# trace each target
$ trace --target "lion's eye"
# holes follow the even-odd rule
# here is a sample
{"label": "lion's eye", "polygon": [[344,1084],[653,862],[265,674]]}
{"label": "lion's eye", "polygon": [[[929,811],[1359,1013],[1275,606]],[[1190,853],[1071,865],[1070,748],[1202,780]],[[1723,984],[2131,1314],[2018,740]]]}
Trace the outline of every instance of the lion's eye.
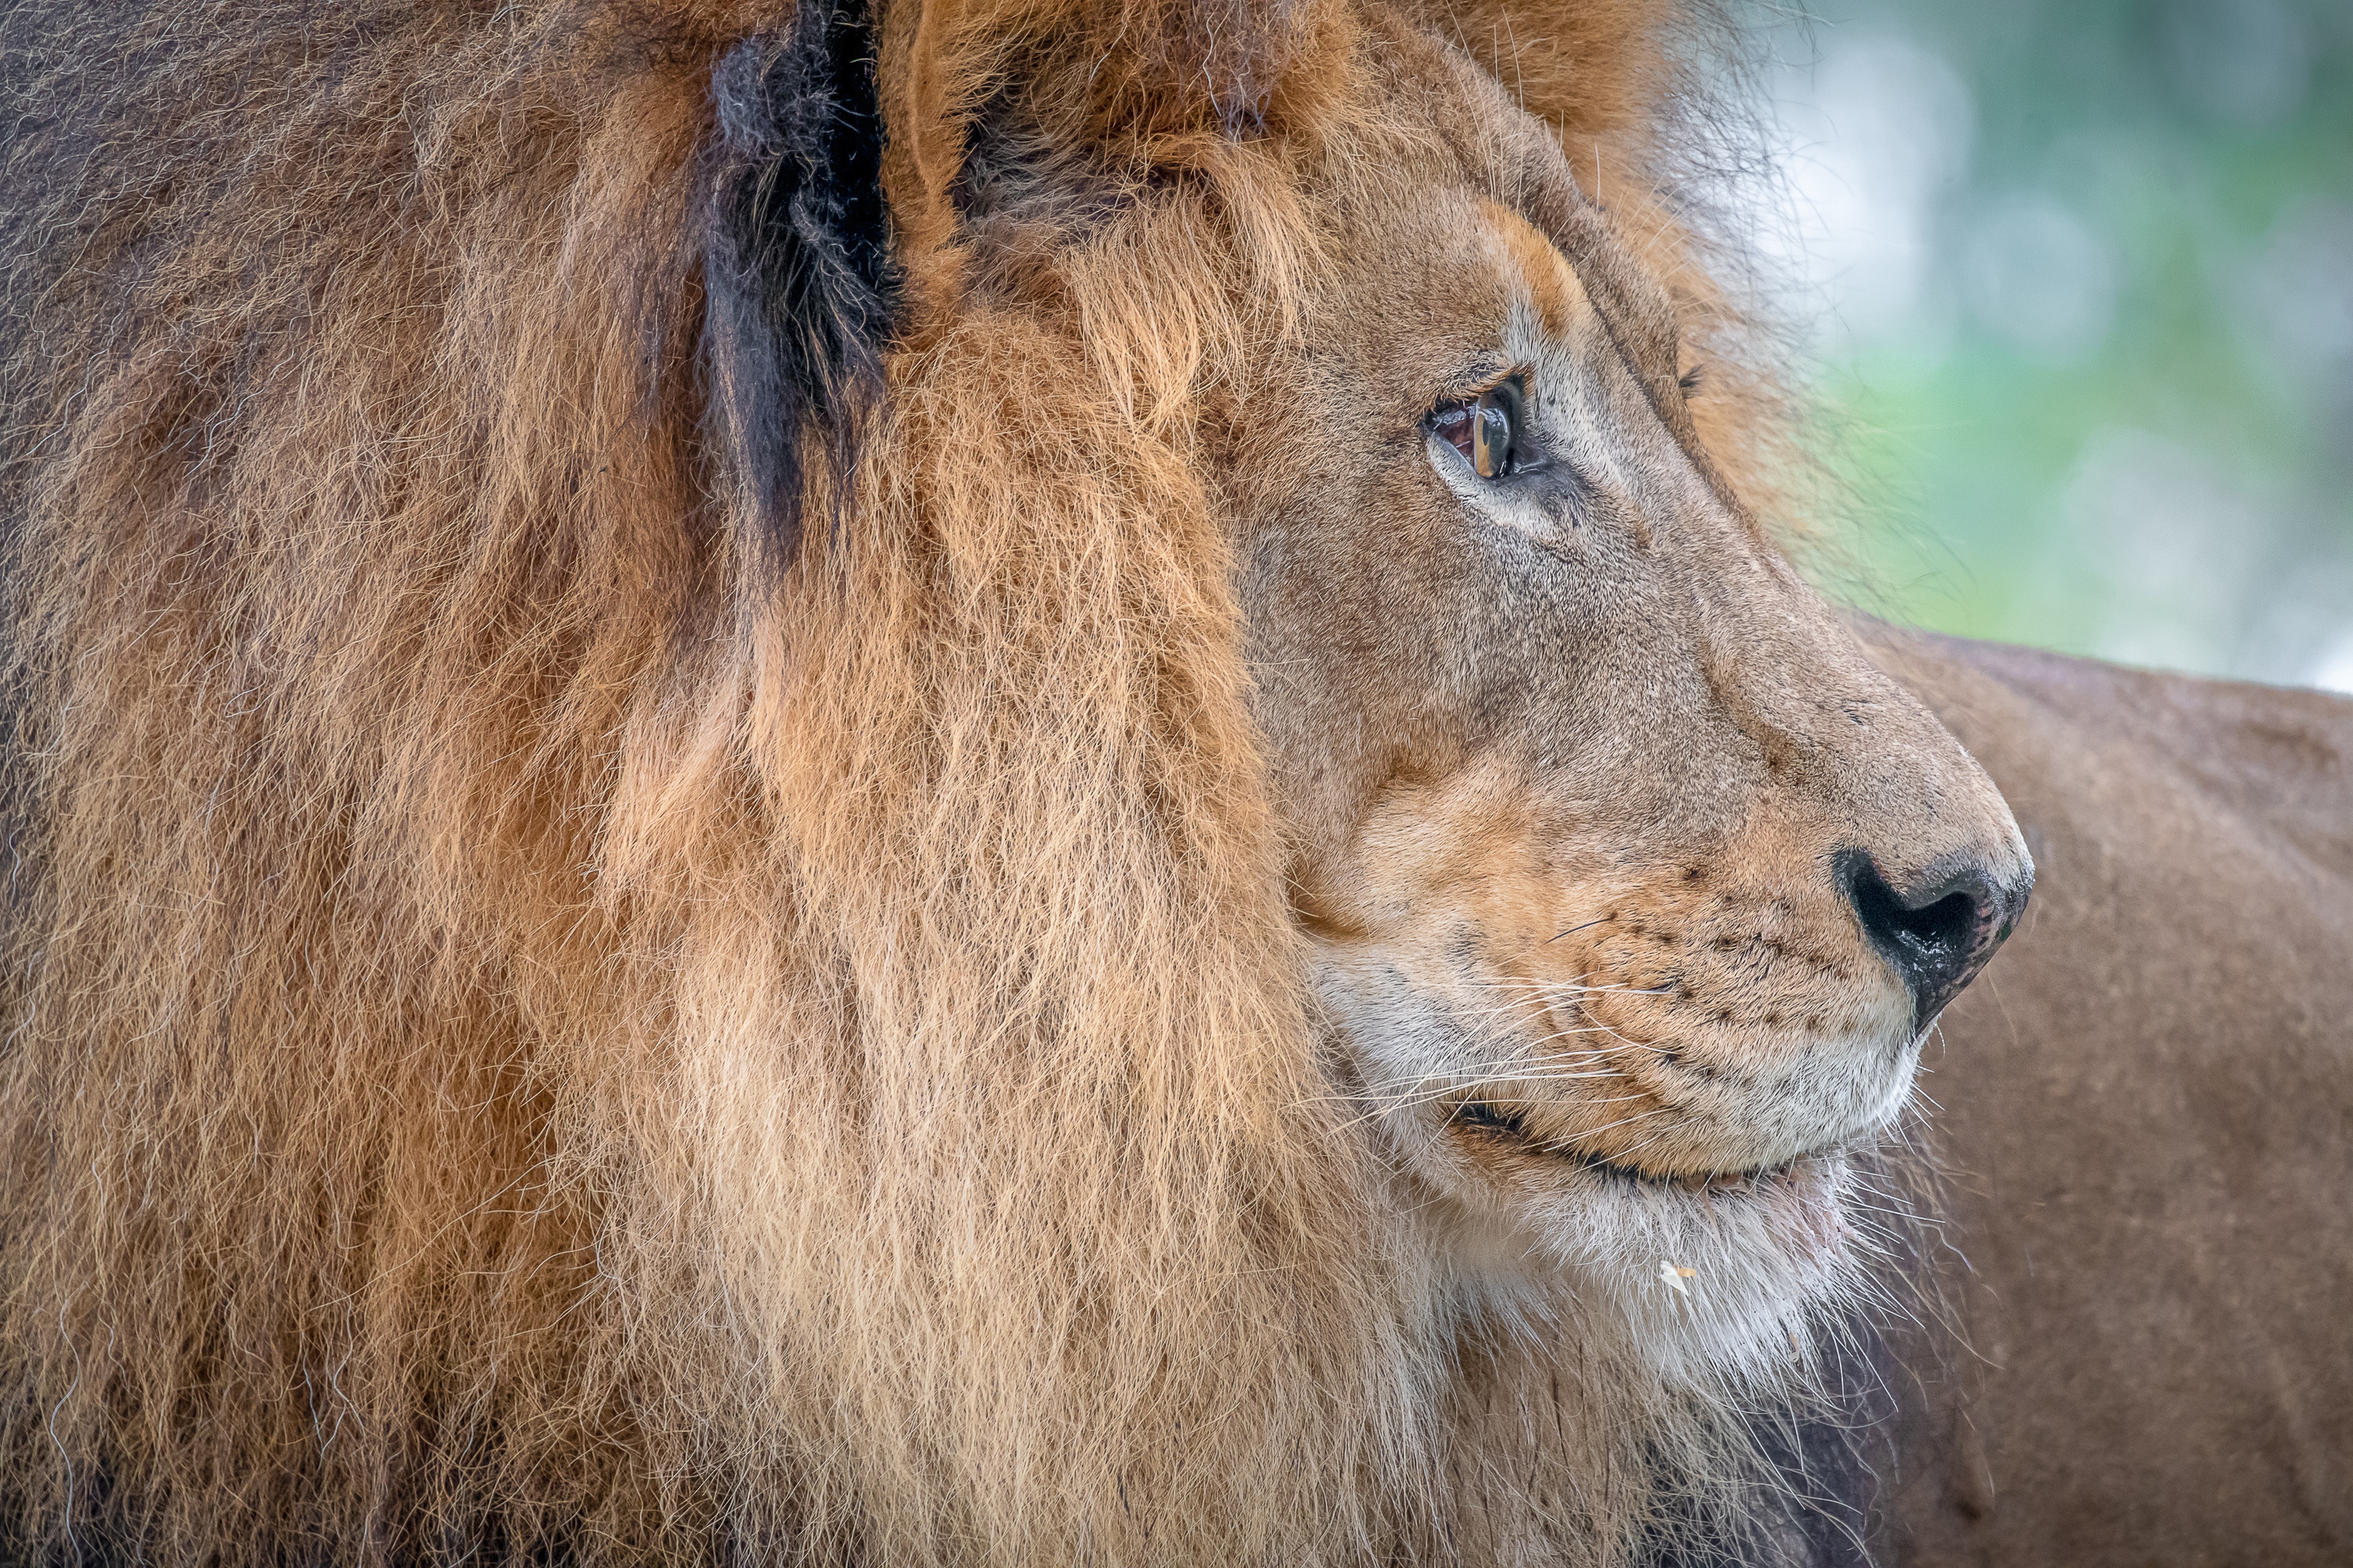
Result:
{"label": "lion's eye", "polygon": [[1509,474],[1514,467],[1524,426],[1525,385],[1522,378],[1514,375],[1471,401],[1443,404],[1430,415],[1430,428],[1463,456],[1482,478],[1492,479]]}

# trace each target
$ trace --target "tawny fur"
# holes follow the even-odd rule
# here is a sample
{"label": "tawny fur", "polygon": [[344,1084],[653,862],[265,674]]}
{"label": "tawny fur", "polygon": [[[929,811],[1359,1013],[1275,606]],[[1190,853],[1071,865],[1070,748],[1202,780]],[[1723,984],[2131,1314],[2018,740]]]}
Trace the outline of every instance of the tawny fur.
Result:
{"label": "tawny fur", "polygon": [[[9,908],[0,1215],[5,1478],[21,1549],[225,1563],[501,1560],[1292,1563],[1401,1556],[1618,1558],[1740,1450],[1743,1401],[1784,1392],[1736,1369],[1680,1383],[1539,1306],[1465,1320],[1323,1055],[1246,674],[1230,540],[1203,435],[1302,317],[1341,123],[1378,125],[1356,79],[1386,17],[1334,5],[1208,12],[950,2],[881,13],[884,172],[908,291],[884,406],[856,431],[852,470],[817,469],[802,552],[787,567],[752,550],[707,404],[698,232],[713,60],[777,18],[754,6],[398,6],[323,17],[290,3],[15,16],[10,94],[63,129],[19,135],[8,157]],[[1049,258],[976,237],[955,208],[973,118],[1010,81],[1049,142],[1090,150],[1114,187],[1178,170],[1176,195]],[[1665,23],[1641,7],[1597,8],[1545,89],[1571,131],[1640,146]],[[1656,258],[1682,253],[1653,197],[1628,193]],[[1746,405],[1727,396],[1708,445],[1736,449]],[[1695,328],[1715,309],[1695,273],[1680,298]]]}

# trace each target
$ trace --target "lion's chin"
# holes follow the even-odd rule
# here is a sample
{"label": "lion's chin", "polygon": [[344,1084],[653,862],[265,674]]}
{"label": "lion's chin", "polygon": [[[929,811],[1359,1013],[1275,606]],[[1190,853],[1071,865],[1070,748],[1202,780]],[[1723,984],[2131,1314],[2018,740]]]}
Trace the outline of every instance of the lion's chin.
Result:
{"label": "lion's chin", "polygon": [[1456,1208],[1446,1240],[1465,1304],[1532,1322],[1574,1313],[1593,1328],[1597,1317],[1624,1334],[1624,1349],[1668,1384],[1778,1384],[1812,1358],[1817,1330],[1855,1300],[1861,1278],[1849,1216],[1857,1173],[1848,1153],[1836,1149],[1804,1154],[1768,1169],[1662,1176],[1591,1158],[1568,1162],[1547,1191],[1526,1186],[1507,1201]]}

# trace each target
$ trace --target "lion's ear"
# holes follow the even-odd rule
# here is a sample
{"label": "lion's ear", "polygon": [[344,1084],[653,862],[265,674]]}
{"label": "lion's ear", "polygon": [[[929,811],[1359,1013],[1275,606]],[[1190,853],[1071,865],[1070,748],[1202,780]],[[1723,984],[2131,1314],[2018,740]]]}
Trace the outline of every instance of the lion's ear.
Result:
{"label": "lion's ear", "polygon": [[1577,155],[1591,143],[1642,134],[1669,83],[1665,47],[1681,9],[1670,0],[1405,0],[1407,11],[1433,34],[1458,41],[1535,115],[1553,126],[1567,146],[1572,169],[1584,173]]}
{"label": "lion's ear", "polygon": [[719,59],[712,79],[716,127],[707,171],[705,358],[740,510],[751,524],[750,548],[774,566],[789,564],[799,546],[809,443],[839,470],[846,467],[851,436],[882,394],[882,353],[892,331],[899,290],[881,186],[883,129],[877,97],[873,12],[859,0],[802,0],[785,26],[739,41]]}
{"label": "lion's ear", "polygon": [[1116,129],[1212,130],[1232,138],[1290,127],[1319,97],[1324,76],[1342,65],[1334,35],[1341,7],[1320,0],[1095,0],[1074,8],[1075,33],[1089,41],[1085,56],[1101,63],[1088,77],[1088,112]]}
{"label": "lion's ear", "polygon": [[1296,131],[1312,123],[1345,66],[1348,17],[1341,0],[899,0],[887,10],[882,69],[884,110],[890,132],[889,184],[895,222],[912,257],[954,237],[956,188],[972,149],[976,122],[990,110],[1008,110],[1047,149],[1071,154],[1113,144],[1130,153],[1156,137],[1209,136],[1238,139]]}

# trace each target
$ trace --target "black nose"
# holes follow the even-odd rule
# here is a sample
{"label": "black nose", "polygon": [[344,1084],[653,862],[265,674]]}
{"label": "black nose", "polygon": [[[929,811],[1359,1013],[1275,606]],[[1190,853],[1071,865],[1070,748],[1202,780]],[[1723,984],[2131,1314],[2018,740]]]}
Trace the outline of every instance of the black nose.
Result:
{"label": "black nose", "polygon": [[1902,893],[1890,886],[1867,851],[1847,848],[1835,857],[1832,870],[1869,939],[1913,993],[1915,1027],[1924,1027],[1977,974],[2014,926],[2031,889],[2031,873],[2000,881],[1975,863],[1930,879]]}

